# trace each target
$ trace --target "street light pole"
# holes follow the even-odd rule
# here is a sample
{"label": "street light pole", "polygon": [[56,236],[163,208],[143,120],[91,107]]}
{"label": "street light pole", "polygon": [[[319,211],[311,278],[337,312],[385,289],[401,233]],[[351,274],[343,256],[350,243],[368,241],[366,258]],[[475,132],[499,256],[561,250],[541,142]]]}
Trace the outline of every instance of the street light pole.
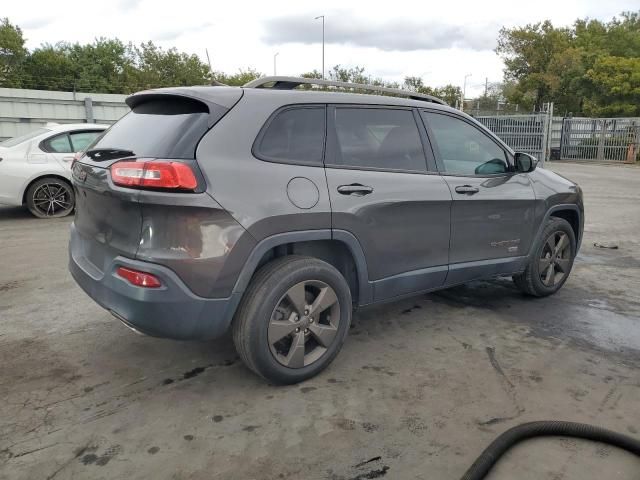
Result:
{"label": "street light pole", "polygon": [[322,78],[324,81],[325,77],[325,15],[321,15],[314,18],[316,20],[321,18],[322,20]]}
{"label": "street light pole", "polygon": [[464,76],[463,92],[461,102],[461,106],[460,110],[463,111],[464,111],[464,101],[466,97],[466,90],[467,78],[468,78],[472,76],[472,74],[468,74]]}
{"label": "street light pole", "polygon": [[279,52],[278,52],[274,54],[273,59],[273,64],[274,76],[278,75],[277,74],[276,61],[276,59],[279,54]]}

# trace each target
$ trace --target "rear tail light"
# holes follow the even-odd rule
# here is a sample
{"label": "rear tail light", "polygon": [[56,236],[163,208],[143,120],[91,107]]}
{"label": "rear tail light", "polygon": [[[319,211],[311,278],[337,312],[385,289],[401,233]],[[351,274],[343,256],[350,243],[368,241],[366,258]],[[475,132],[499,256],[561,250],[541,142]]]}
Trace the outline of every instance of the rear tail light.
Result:
{"label": "rear tail light", "polygon": [[198,183],[195,174],[191,167],[185,163],[169,161],[120,161],[111,165],[110,169],[113,183],[117,185],[128,187],[191,190],[196,190]]}
{"label": "rear tail light", "polygon": [[136,286],[147,288],[157,288],[161,286],[160,280],[155,276],[149,273],[139,271],[123,267],[118,267],[116,271],[117,275],[126,280],[130,283]]}

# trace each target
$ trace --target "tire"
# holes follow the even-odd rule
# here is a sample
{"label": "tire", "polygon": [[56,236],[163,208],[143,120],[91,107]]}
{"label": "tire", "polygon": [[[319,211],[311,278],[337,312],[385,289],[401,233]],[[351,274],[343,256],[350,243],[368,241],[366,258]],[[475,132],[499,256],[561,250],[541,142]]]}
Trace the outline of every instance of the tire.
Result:
{"label": "tire", "polygon": [[[530,258],[524,272],[513,276],[514,282],[518,288],[526,294],[538,297],[548,296],[558,291],[565,283],[571,271],[576,253],[576,240],[574,232],[570,224],[563,218],[551,217],[547,222],[539,239],[534,252]],[[557,246],[562,244],[562,248]]]}
{"label": "tire", "polygon": [[29,210],[33,215],[39,218],[58,218],[67,216],[72,212],[75,206],[75,197],[73,189],[70,183],[59,178],[53,177],[43,177],[32,183],[27,190],[26,197],[26,203]]}
{"label": "tire", "polygon": [[[296,256],[285,256],[268,263],[257,272],[244,295],[234,319],[232,327],[234,344],[239,355],[248,368],[274,384],[294,384],[315,376],[329,365],[339,352],[348,332],[352,313],[352,301],[350,289],[342,274],[330,264],[312,257]],[[313,309],[305,314],[308,304]]]}

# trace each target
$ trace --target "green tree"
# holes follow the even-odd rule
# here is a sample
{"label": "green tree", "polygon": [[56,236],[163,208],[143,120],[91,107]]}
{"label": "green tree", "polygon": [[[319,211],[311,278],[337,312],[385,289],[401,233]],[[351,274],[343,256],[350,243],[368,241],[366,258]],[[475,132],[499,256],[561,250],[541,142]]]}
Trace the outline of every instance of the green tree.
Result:
{"label": "green tree", "polygon": [[175,49],[165,50],[149,42],[136,46],[130,44],[126,45],[119,40],[101,38],[87,45],[64,43],[53,45],[46,44],[34,50],[25,60],[22,73],[23,85],[28,88],[54,90],[79,90],[112,93],[131,93],[138,90],[169,86],[201,85],[210,83],[211,79],[208,66],[199,60],[197,56],[179,52]]}
{"label": "green tree", "polygon": [[366,68],[358,66],[350,67],[343,67],[338,64],[333,67],[329,72],[329,77],[331,80],[338,81],[353,83],[359,83],[364,84],[368,83],[368,79],[366,75],[364,75],[365,69]]}
{"label": "green tree", "polygon": [[[566,28],[555,28],[549,20],[544,22],[511,29],[504,28],[500,30],[496,52],[501,55],[505,65],[505,81],[516,81],[517,89],[516,96],[522,101],[527,98],[532,98],[534,105],[524,105],[540,110],[544,102],[552,101],[551,94],[554,86],[560,81],[549,67],[554,60],[555,56],[563,52],[570,46],[571,38],[571,31]],[[534,92],[533,97],[526,95],[530,92]]]}
{"label": "green tree", "polygon": [[22,78],[22,65],[28,53],[27,49],[24,47],[25,41],[21,29],[17,26],[12,25],[6,17],[0,20],[0,87],[20,87]]}
{"label": "green tree", "polygon": [[450,84],[435,88],[425,85],[422,78],[413,76],[408,76],[404,78],[403,88],[420,93],[435,96],[445,101],[450,105],[454,106],[458,104],[462,96],[462,92],[461,88]]}
{"label": "green tree", "polygon": [[130,88],[129,84],[135,82],[133,59],[131,53],[132,45],[126,45],[118,39],[109,39],[101,38],[96,40],[91,44],[82,45],[78,44],[65,45],[63,52],[74,65],[74,90],[90,90],[113,93],[119,92],[130,93],[136,88]]}
{"label": "green tree", "polygon": [[215,72],[213,77],[216,81],[226,85],[233,86],[241,86],[255,79],[265,76],[264,74],[250,67],[246,69],[239,69],[238,73],[232,74],[226,74],[222,72]]}
{"label": "green tree", "polygon": [[[423,79],[421,77],[413,76],[408,76],[404,78],[403,88],[412,91],[419,93],[426,93],[431,94],[432,90],[428,87],[424,85]],[[428,92],[424,90],[430,90]]]}
{"label": "green tree", "polygon": [[180,52],[173,48],[165,50],[150,41],[130,48],[132,62],[135,67],[130,73],[134,79],[133,83],[134,89],[176,86],[203,85],[210,84],[212,80],[208,64],[201,61],[198,56]]}
{"label": "green tree", "polygon": [[[555,28],[549,21],[512,29],[502,29],[496,50],[505,62],[505,79],[511,84],[504,94],[511,103],[517,103],[526,108],[540,109],[542,103],[551,101],[555,103],[555,111],[567,114],[593,114],[600,111],[612,115],[621,115],[634,110],[633,106],[637,101],[632,87],[626,89],[626,85],[633,85],[633,62],[629,63],[619,59],[632,59],[640,57],[640,12],[626,12],[608,22],[597,20],[577,20],[571,28]],[[625,85],[613,85],[620,81],[629,81]],[[616,105],[605,105],[613,100]]]}
{"label": "green tree", "polygon": [[304,78],[318,79],[322,79],[322,73],[314,69],[313,71],[309,72],[302,73],[300,76]]}
{"label": "green tree", "polygon": [[449,84],[433,89],[433,95],[445,101],[450,105],[455,106],[458,102],[462,95],[462,89],[458,86]]}
{"label": "green tree", "polygon": [[66,44],[61,44],[53,45],[45,44],[33,51],[24,62],[23,74],[23,87],[27,88],[45,90],[60,90],[73,91],[76,77],[76,69],[72,59],[69,57]]}
{"label": "green tree", "polygon": [[593,59],[604,54],[628,58],[640,56],[640,12],[624,12],[609,22],[604,22],[597,20],[577,20],[574,24],[574,42],[576,47],[582,47]]}
{"label": "green tree", "polygon": [[587,72],[586,76],[593,88],[593,93],[585,102],[584,109],[585,113],[595,116],[640,116],[640,58],[627,58],[611,56],[601,56],[596,61],[593,67]]}

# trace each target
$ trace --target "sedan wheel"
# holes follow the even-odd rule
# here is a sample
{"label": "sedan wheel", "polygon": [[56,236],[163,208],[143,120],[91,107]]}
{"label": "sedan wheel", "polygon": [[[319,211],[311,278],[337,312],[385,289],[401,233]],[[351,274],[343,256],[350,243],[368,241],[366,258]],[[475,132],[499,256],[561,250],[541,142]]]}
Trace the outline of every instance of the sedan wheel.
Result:
{"label": "sedan wheel", "polygon": [[63,217],[69,215],[73,210],[75,202],[75,197],[72,187],[65,181],[55,178],[43,178],[31,185],[27,193],[27,205],[32,214],[40,218],[46,218]]}

